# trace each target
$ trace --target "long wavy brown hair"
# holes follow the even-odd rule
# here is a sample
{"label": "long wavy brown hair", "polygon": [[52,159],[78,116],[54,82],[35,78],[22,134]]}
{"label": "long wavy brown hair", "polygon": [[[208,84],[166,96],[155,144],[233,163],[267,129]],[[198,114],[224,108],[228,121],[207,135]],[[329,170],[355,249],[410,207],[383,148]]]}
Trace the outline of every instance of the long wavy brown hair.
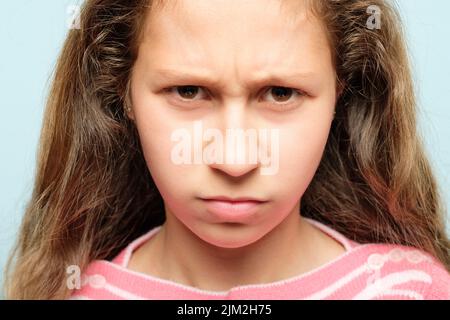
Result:
{"label": "long wavy brown hair", "polygon": [[[111,259],[132,240],[165,221],[163,201],[146,166],[136,128],[123,109],[129,104],[129,81],[147,12],[168,2],[159,0],[87,0],[81,11],[81,28],[69,32],[57,64],[45,112],[39,147],[34,188],[23,219],[18,240],[7,265],[5,276],[6,297],[12,299],[60,299],[69,297],[70,291],[66,285],[66,267],[77,264],[82,269],[94,259]],[[425,152],[416,121],[416,103],[409,61],[398,11],[391,1],[377,0],[311,0],[311,12],[319,17],[327,31],[333,52],[338,85],[344,88],[336,104],[336,114],[322,161],[301,202],[302,215],[325,223],[359,243],[392,243],[413,246],[426,251],[438,259],[450,270],[449,240],[445,232],[445,212],[437,184]],[[381,28],[369,29],[366,24],[369,17],[366,8],[375,4],[381,11]]]}

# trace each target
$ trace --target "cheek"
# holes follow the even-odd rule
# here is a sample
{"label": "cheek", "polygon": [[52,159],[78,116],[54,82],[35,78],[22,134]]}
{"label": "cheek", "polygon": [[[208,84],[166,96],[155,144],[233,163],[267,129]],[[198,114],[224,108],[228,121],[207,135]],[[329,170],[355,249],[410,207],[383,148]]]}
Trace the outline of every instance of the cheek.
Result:
{"label": "cheek", "polygon": [[[328,137],[331,123],[327,121],[316,121],[312,118],[307,120],[306,117],[301,120],[297,126],[290,127],[282,131],[282,136],[280,136],[280,168],[279,173],[274,180],[280,188],[279,194],[297,199],[301,197],[311,181],[320,163]],[[323,114],[323,118],[328,119],[327,114]]]}
{"label": "cheek", "polygon": [[[171,154],[174,143],[171,139],[173,132],[181,127],[184,127],[183,123],[168,114],[160,102],[148,95],[138,93],[133,96],[135,121],[139,135],[142,148],[147,165],[154,181],[158,189],[165,200],[170,199],[175,195],[182,196],[188,192],[184,189],[189,185],[189,177],[192,173],[188,177],[185,173],[189,170],[193,170],[192,166],[182,165],[177,165],[172,161]],[[183,183],[180,183],[180,177],[183,177]]]}

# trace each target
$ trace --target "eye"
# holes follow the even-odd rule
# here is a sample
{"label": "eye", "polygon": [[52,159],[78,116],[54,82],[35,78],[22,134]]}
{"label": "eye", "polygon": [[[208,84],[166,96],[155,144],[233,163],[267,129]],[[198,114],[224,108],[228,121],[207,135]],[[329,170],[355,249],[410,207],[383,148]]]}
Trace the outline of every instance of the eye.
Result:
{"label": "eye", "polygon": [[[165,90],[171,94],[175,94],[182,98],[181,100],[190,101],[188,100],[193,100],[195,101],[194,97],[198,96],[198,92],[204,91],[201,87],[192,85],[188,85],[184,86],[176,86],[169,88]],[[206,96],[205,92],[203,96]],[[202,97],[198,98],[202,100]]]}
{"label": "eye", "polygon": [[273,97],[275,98],[269,99],[271,98],[267,99],[271,102],[274,102],[274,104],[283,105],[289,105],[299,100],[295,98],[300,98],[306,95],[304,92],[291,88],[285,87],[276,86],[272,87],[269,87],[269,89],[264,96],[268,95]]}
{"label": "eye", "polygon": [[[291,88],[279,86],[273,86],[267,88],[270,89],[265,92],[264,96],[270,96],[273,98],[267,98],[272,107],[278,110],[286,109],[290,107],[299,102],[300,98],[301,98],[307,95],[303,91]],[[182,102],[192,102],[198,100],[202,100],[208,98],[207,90],[199,86],[191,85],[186,85],[182,86],[175,86],[168,88],[163,90],[176,98],[173,98]]]}

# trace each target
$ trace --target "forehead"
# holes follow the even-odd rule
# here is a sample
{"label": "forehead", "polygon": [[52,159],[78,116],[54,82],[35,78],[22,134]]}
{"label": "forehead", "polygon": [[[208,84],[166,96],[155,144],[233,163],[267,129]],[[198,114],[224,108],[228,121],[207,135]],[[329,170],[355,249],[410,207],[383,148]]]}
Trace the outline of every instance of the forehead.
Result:
{"label": "forehead", "polygon": [[149,8],[153,9],[148,13],[159,14],[176,13],[183,15],[190,12],[190,16],[184,16],[183,19],[188,19],[197,13],[200,15],[206,14],[212,17],[215,13],[224,16],[230,14],[234,17],[237,17],[236,13],[240,12],[246,14],[250,12],[257,14],[262,13],[266,14],[271,12],[273,16],[280,15],[285,19],[298,17],[299,15],[307,13],[308,9],[312,8],[311,1],[320,1],[318,0],[152,0]]}
{"label": "forehead", "polygon": [[245,65],[252,65],[257,68],[277,63],[298,63],[299,60],[308,61],[309,65],[316,63],[319,68],[325,59],[330,59],[330,52],[326,34],[322,24],[310,11],[306,0],[183,0],[162,1],[154,2],[154,7],[148,12],[143,32],[141,45],[148,55],[159,62],[217,64],[219,60],[224,63],[233,59],[234,63]]}

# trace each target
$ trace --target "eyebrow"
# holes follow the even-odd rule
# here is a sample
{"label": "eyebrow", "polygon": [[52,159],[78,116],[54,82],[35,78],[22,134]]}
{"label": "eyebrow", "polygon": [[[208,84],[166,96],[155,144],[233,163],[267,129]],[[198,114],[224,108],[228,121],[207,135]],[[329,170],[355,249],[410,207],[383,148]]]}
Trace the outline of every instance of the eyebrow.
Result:
{"label": "eyebrow", "polygon": [[[209,86],[216,88],[221,88],[225,85],[218,78],[211,75],[206,72],[203,72],[199,70],[187,70],[164,68],[159,68],[152,71],[152,75],[153,75],[162,80],[165,80],[173,82],[187,83],[194,84]],[[245,88],[250,88],[264,85],[277,83],[281,85],[292,86],[298,85],[300,80],[301,84],[305,80],[310,80],[315,83],[318,81],[318,75],[313,72],[291,72],[286,74],[273,72],[261,72],[262,76],[256,77],[245,84]]]}

